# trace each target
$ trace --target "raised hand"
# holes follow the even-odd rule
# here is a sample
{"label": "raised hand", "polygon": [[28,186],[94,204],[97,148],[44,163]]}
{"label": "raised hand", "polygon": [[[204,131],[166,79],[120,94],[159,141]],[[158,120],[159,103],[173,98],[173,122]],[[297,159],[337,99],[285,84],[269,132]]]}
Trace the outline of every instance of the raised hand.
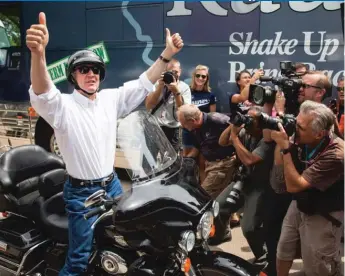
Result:
{"label": "raised hand", "polygon": [[49,40],[49,34],[46,23],[46,18],[45,13],[41,12],[39,14],[39,24],[31,25],[31,26],[27,31],[26,40],[26,44],[32,53],[40,54],[44,53],[44,52]]}
{"label": "raised hand", "polygon": [[167,27],[166,30],[166,49],[171,56],[172,56],[179,52],[182,48],[184,44],[183,45],[183,41],[179,33],[174,33],[176,34],[171,35],[170,31]]}

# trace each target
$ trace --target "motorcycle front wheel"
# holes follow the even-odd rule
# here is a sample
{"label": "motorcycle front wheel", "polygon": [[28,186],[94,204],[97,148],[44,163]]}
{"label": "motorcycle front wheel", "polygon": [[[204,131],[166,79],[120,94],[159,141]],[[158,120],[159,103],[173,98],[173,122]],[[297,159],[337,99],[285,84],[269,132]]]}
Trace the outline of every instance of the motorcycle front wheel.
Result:
{"label": "motorcycle front wheel", "polygon": [[192,259],[191,257],[193,267],[196,275],[199,276],[260,276],[260,271],[250,263],[239,257],[225,252],[217,251],[200,251],[194,253]]}

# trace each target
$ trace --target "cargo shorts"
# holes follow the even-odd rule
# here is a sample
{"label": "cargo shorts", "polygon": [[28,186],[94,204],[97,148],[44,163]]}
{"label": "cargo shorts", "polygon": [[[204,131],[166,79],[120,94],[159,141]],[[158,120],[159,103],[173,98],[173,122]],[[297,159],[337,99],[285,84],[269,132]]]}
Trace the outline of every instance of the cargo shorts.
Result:
{"label": "cargo shorts", "polygon": [[220,160],[210,161],[205,161],[205,172],[206,176],[204,180],[201,185],[212,198],[214,199],[231,183],[235,170],[237,167],[238,163],[235,155]]}
{"label": "cargo shorts", "polygon": [[[341,275],[341,258],[340,251],[342,231],[343,227],[337,227],[327,219],[320,215],[307,215],[297,209],[297,202],[293,200],[290,205],[287,213],[284,219],[280,238],[277,250],[277,258],[283,261],[293,261],[301,251],[305,274],[308,276],[336,276]],[[329,214],[343,224],[344,216],[344,211],[337,211]]]}

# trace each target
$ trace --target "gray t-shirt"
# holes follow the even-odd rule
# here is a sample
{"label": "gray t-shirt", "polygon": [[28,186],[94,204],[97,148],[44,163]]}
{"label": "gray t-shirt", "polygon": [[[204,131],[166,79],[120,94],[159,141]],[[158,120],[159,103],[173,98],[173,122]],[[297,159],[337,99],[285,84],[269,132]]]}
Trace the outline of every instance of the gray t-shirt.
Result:
{"label": "gray t-shirt", "polygon": [[274,154],[275,142],[265,142],[263,138],[257,138],[253,137],[246,133],[245,129],[242,129],[239,135],[240,140],[247,150],[260,157],[262,161],[256,164],[245,168],[249,176],[246,181],[245,190],[251,189],[268,187],[269,183],[270,175],[270,171],[272,167],[274,158]]}
{"label": "gray t-shirt", "polygon": [[[163,103],[154,114],[154,115],[157,119],[160,126],[164,126],[172,128],[176,128],[180,126],[180,124],[177,119],[177,115],[176,112],[177,110],[176,105],[176,101],[174,96],[171,92],[170,95],[167,99],[165,99]],[[180,92],[182,97],[183,97],[184,104],[190,104],[191,102],[191,92],[190,88],[185,82],[181,81],[179,81],[178,86]],[[163,94],[162,92],[160,96],[158,102],[160,102],[163,97],[166,97],[168,91],[164,87]]]}

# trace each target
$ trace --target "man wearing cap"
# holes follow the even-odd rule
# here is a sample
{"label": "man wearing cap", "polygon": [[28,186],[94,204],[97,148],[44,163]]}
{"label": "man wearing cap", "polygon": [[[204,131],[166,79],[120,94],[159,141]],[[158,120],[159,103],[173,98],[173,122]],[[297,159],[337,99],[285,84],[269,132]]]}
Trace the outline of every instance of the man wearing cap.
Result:
{"label": "man wearing cap", "polygon": [[26,43],[31,52],[31,80],[32,84],[29,91],[31,104],[37,112],[41,116],[52,126],[68,172],[69,178],[64,187],[64,196],[69,222],[69,249],[64,268],[60,271],[60,275],[80,275],[86,272],[93,241],[93,232],[91,226],[98,216],[85,220],[83,215],[89,211],[83,204],[86,198],[98,190],[104,189],[110,197],[114,197],[122,193],[121,185],[113,169],[115,155],[117,118],[126,115],[139,105],[146,97],[149,92],[154,90],[153,84],[159,79],[162,72],[166,70],[166,64],[183,46],[183,42],[179,34],[170,35],[170,31],[166,28],[166,47],[161,55],[149,69],[140,75],[139,79],[127,82],[123,86],[113,89],[99,89],[100,83],[105,79],[105,66],[103,60],[91,51],[86,50],[78,51],[69,58],[66,72],[68,80],[75,88],[72,94],[62,94],[52,82],[47,69],[45,51],[49,38],[45,14],[39,13],[39,24],[32,25],[27,31]]}

